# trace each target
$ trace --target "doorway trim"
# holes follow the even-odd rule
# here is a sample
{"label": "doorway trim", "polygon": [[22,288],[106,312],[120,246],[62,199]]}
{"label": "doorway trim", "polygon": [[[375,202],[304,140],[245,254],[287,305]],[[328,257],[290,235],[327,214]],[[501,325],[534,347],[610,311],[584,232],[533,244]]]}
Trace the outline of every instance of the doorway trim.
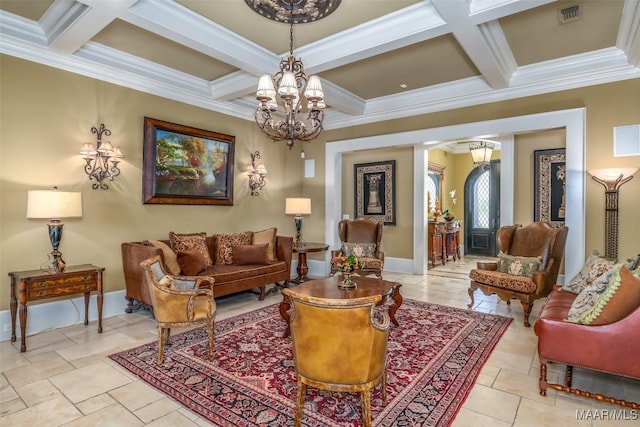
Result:
{"label": "doorway trim", "polygon": [[[424,150],[442,141],[471,138],[477,135],[498,134],[512,135],[519,133],[564,128],[566,133],[566,224],[569,228],[565,253],[571,253],[572,257],[565,257],[565,277],[573,277],[583,265],[585,250],[585,144],[586,108],[570,109],[427,129],[330,142],[325,144],[325,242],[335,248],[340,242],[337,230],[337,224],[341,218],[342,184],[342,153],[360,150],[407,146],[414,146],[414,186],[413,261],[399,271],[423,275],[425,263],[425,239],[426,217],[422,208],[425,204],[424,187],[424,176],[427,165]],[[501,197],[501,206],[507,205],[506,209],[501,209],[501,224],[513,224],[514,176],[514,142],[512,138],[502,144]],[[333,193],[326,190],[333,187]]]}

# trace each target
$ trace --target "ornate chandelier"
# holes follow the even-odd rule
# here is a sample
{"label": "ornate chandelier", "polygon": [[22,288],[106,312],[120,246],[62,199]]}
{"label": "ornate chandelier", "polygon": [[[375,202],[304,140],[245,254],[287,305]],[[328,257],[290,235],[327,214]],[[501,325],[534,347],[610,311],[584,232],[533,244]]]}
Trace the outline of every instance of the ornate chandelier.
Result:
{"label": "ornate chandelier", "polygon": [[[280,0],[273,2],[273,9],[265,10],[266,4],[253,0],[246,0],[247,4],[263,16],[278,21],[283,21],[283,11],[288,11],[287,15],[290,28],[290,45],[289,56],[280,61],[278,72],[273,75],[265,74],[260,78],[256,95],[259,104],[254,114],[255,120],[261,131],[274,141],[286,141],[290,150],[296,140],[309,141],[315,139],[323,129],[324,112],[325,106],[324,95],[319,77],[315,75],[309,76],[305,73],[302,61],[293,55],[293,23],[310,22],[324,17],[333,11],[339,4],[340,0],[323,1]],[[279,107],[276,95],[280,98],[283,107]],[[321,6],[322,10],[317,9]]]}

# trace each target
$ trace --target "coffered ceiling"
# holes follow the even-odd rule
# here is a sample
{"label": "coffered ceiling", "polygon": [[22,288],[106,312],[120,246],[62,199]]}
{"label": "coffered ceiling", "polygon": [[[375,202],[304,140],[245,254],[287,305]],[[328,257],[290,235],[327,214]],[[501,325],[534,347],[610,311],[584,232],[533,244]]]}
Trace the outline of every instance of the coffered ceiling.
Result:
{"label": "coffered ceiling", "polygon": [[[640,77],[640,0],[343,0],[337,10],[321,21],[295,25],[294,55],[303,59],[307,73],[320,75],[328,107],[324,128],[332,129],[627,79]],[[252,121],[257,102],[254,95],[259,75],[276,72],[280,58],[289,51],[289,26],[257,15],[243,0],[0,0],[0,52]],[[577,17],[563,24],[561,10],[577,6]]]}

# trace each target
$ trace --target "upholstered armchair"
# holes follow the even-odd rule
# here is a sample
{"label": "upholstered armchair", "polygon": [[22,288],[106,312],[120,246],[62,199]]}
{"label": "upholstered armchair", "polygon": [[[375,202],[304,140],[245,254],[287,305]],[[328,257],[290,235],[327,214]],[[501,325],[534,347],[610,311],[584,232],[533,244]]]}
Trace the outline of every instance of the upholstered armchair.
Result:
{"label": "upholstered armchair", "polygon": [[471,281],[468,291],[471,301],[467,307],[472,308],[474,304],[474,291],[479,288],[485,295],[495,294],[510,305],[510,299],[520,299],[524,312],[524,325],[530,328],[529,317],[535,300],[545,297],[550,293],[556,281],[564,250],[568,229],[567,227],[552,227],[548,222],[534,222],[524,227],[519,224],[501,227],[497,233],[496,239],[499,250],[498,262],[479,261],[476,268],[469,273]]}
{"label": "upholstered armchair", "polygon": [[153,313],[158,327],[158,366],[163,362],[164,348],[170,339],[170,328],[175,327],[184,327],[196,325],[205,325],[208,333],[209,359],[213,361],[214,357],[214,319],[216,308],[213,290],[205,288],[199,289],[199,285],[210,286],[212,278],[185,276],[175,277],[166,273],[163,268],[161,256],[157,255],[147,259],[140,264],[143,270],[146,283],[147,283],[153,306]]}
{"label": "upholstered armchair", "polygon": [[[361,217],[354,220],[343,220],[338,223],[338,231],[341,242],[341,249],[331,251],[332,257],[347,256],[353,253],[362,261],[362,266],[357,273],[363,276],[374,274],[381,279],[384,265],[384,252],[381,251],[381,242],[383,230],[383,222],[375,221]],[[329,276],[333,276],[337,271],[332,267]]]}
{"label": "upholstered armchair", "polygon": [[375,307],[382,298],[378,294],[370,297],[338,300],[312,297],[296,293],[293,288],[281,290],[283,294],[289,297],[291,304],[290,327],[293,344],[293,353],[298,385],[294,427],[300,427],[307,386],[335,392],[360,392],[362,397],[362,414],[364,426],[371,426],[371,391],[380,383],[383,405],[386,404],[386,370],[389,317],[385,310],[376,310]]}

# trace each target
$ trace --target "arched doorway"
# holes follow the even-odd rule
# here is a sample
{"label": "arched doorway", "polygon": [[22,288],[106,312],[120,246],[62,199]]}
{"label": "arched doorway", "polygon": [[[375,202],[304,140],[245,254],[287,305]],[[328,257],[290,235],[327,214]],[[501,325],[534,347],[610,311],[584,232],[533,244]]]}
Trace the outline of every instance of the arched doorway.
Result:
{"label": "arched doorway", "polygon": [[472,170],[466,179],[464,192],[465,196],[464,210],[465,214],[464,221],[465,225],[464,250],[465,255],[490,256],[496,256],[497,252],[496,241],[496,232],[500,225],[500,160],[491,161],[491,166],[487,168],[478,167]]}

